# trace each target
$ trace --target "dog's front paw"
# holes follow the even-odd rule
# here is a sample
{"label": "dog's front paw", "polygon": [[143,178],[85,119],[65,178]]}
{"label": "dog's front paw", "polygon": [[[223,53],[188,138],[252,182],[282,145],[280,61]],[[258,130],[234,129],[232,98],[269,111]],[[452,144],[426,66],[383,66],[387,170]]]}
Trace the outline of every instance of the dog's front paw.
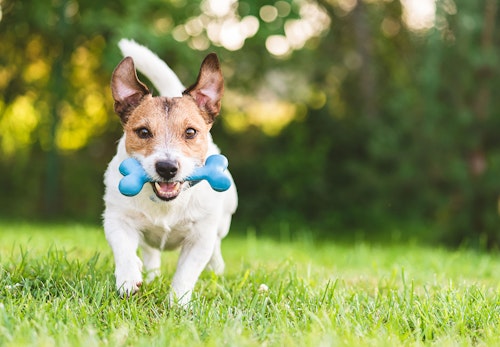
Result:
{"label": "dog's front paw", "polygon": [[143,282],[141,270],[143,265],[137,257],[137,264],[132,263],[127,266],[121,266],[119,269],[117,266],[115,273],[116,283],[116,287],[121,297],[129,297],[139,291],[139,289]]}
{"label": "dog's front paw", "polygon": [[138,292],[142,284],[142,279],[138,280],[130,280],[122,281],[117,279],[116,284],[120,297],[125,298],[131,297],[134,294]]}

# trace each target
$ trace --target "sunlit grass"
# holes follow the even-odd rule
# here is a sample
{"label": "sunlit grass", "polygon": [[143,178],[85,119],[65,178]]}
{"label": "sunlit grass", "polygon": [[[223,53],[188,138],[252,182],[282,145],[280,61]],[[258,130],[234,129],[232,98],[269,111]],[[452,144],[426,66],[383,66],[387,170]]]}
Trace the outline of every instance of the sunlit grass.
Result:
{"label": "sunlit grass", "polygon": [[141,289],[141,293],[128,300],[119,299],[114,290],[112,256],[100,228],[74,225],[48,225],[0,223],[0,346],[35,346],[129,346],[353,346],[424,345],[443,346],[494,345],[499,343],[500,309],[499,283],[500,261],[496,255],[463,250],[452,251],[409,245],[372,245],[364,243],[342,245],[326,242],[318,243],[306,236],[290,243],[258,238],[251,233],[245,237],[229,237],[223,245],[227,268],[226,274],[222,279],[205,272],[197,286],[195,299],[189,309],[167,306],[168,288],[175,267],[176,253],[164,254],[164,276]]}

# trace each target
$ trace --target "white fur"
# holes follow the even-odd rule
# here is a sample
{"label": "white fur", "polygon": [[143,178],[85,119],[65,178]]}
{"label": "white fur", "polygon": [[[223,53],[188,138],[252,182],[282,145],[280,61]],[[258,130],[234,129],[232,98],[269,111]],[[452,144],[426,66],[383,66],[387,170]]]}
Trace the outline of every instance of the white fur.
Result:
{"label": "white fur", "polygon": [[[180,304],[187,304],[190,300],[192,291],[201,272],[207,266],[219,275],[224,271],[224,263],[221,253],[221,239],[226,236],[229,230],[232,215],[237,208],[237,196],[234,182],[227,192],[216,192],[204,181],[182,192],[173,200],[166,202],[157,198],[150,184],[146,184],[138,195],[131,197],[124,196],[118,190],[118,184],[122,177],[118,169],[121,162],[129,156],[125,149],[125,134],[119,142],[116,154],[109,164],[105,176],[105,194],[104,231],[114,254],[116,286],[122,296],[128,296],[136,292],[142,283],[143,270],[148,282],[159,274],[160,262],[160,251],[182,247],[173,281],[171,298],[177,299]],[[148,49],[132,41],[122,40],[120,46],[124,54],[133,58],[139,70],[154,83],[163,95],[174,96],[180,94],[184,88],[170,68]],[[152,157],[166,154],[178,157],[179,153],[171,153],[171,148],[161,148]],[[209,135],[209,155],[220,152]],[[194,164],[189,165],[190,158],[179,158],[187,163],[182,167],[193,168]],[[142,251],[142,262],[137,253],[139,246]],[[143,163],[152,162],[153,158],[144,158]]]}

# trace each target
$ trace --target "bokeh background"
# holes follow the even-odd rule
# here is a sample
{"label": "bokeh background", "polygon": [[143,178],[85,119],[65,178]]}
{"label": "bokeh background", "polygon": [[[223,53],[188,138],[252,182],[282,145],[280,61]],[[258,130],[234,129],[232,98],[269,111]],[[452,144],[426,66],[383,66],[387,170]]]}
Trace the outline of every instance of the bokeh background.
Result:
{"label": "bokeh background", "polygon": [[464,244],[494,246],[499,243],[500,141],[500,30],[498,0],[275,0],[140,0],[0,0],[0,219],[57,220],[100,223],[103,191],[102,175],[121,135],[120,122],[113,112],[109,83],[112,70],[121,59],[117,44],[120,38],[130,38],[149,47],[170,64],[186,85],[193,83],[205,53],[215,50],[222,62],[226,85],[222,114],[213,130],[214,137],[228,158],[240,194],[240,206],[235,218],[233,232],[247,232],[249,228],[260,234],[288,236],[307,231],[316,237],[343,238],[416,238],[451,245]]}

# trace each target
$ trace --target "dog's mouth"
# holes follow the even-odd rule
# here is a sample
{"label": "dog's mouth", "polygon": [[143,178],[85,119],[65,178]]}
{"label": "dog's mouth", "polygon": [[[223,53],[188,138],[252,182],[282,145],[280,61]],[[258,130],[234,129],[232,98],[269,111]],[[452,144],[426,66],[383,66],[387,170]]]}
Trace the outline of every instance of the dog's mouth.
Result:
{"label": "dog's mouth", "polygon": [[153,191],[154,191],[158,198],[167,201],[171,200],[175,198],[179,195],[181,191],[182,183],[177,181],[175,182],[152,182]]}

